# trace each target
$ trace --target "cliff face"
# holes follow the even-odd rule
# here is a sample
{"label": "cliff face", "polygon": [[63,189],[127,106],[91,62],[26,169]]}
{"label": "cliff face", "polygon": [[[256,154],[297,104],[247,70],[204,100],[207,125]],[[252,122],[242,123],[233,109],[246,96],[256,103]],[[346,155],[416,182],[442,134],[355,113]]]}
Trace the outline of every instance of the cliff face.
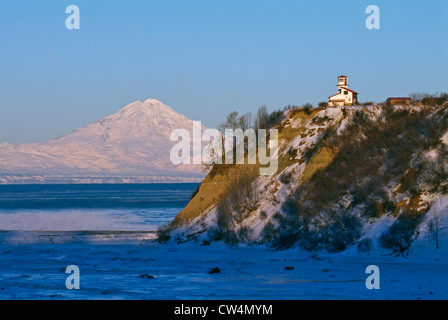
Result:
{"label": "cliff face", "polygon": [[275,247],[283,248],[298,246],[311,250],[341,251],[356,244],[361,251],[379,248],[401,252],[407,251],[414,240],[424,238],[435,243],[446,236],[445,229],[448,213],[448,106],[438,107],[415,106],[409,107],[373,107],[356,107],[315,109],[309,114],[300,109],[285,111],[285,119],[275,127],[279,134],[279,168],[276,174],[269,176],[259,176],[259,165],[215,165],[201,185],[197,193],[171,224],[169,231],[171,238],[179,242],[195,240],[207,243],[216,240],[232,242],[267,243]]}

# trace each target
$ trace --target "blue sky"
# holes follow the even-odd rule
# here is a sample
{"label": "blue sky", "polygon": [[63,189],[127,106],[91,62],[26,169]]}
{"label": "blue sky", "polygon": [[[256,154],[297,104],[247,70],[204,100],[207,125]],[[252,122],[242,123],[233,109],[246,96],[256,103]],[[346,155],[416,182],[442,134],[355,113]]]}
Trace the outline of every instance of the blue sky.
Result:
{"label": "blue sky", "polygon": [[[405,96],[412,92],[435,92],[448,91],[448,0],[415,1],[405,0],[372,1],[354,0],[287,1],[283,0],[232,0],[84,1],[79,0],[63,1],[2,1],[0,13],[0,142],[20,143],[39,142],[62,135],[112,113],[131,102],[151,98],[159,99],[193,120],[201,120],[207,127],[216,127],[230,111],[250,112],[265,104],[271,110],[290,104],[299,105],[309,102],[316,104],[336,92],[336,77],[342,74],[349,76],[350,88],[359,92],[359,101],[383,101],[389,96]],[[81,30],[67,30],[65,8],[72,3],[80,8]],[[366,7],[372,3],[380,8],[380,30],[369,30],[365,27]]]}

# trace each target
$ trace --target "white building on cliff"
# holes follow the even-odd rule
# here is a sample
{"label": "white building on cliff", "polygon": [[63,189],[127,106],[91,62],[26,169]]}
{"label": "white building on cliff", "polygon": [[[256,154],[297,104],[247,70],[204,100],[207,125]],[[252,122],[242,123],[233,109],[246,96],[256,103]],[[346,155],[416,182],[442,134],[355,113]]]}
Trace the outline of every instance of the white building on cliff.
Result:
{"label": "white building on cliff", "polygon": [[347,88],[348,84],[347,77],[343,75],[342,75],[338,77],[338,93],[334,95],[329,97],[328,107],[344,106],[348,106],[353,105],[357,103],[357,97],[358,93],[354,91]]}

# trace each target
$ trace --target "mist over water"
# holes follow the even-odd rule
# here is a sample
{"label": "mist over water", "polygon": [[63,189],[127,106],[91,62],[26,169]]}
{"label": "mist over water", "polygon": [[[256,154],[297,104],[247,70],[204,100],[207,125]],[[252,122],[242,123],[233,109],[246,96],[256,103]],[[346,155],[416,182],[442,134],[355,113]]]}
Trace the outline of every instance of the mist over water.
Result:
{"label": "mist over water", "polygon": [[86,185],[4,185],[0,186],[0,230],[41,231],[155,231],[160,225],[173,219],[176,215],[188,202],[192,193],[198,185],[194,183],[186,183],[184,184],[108,184]]}

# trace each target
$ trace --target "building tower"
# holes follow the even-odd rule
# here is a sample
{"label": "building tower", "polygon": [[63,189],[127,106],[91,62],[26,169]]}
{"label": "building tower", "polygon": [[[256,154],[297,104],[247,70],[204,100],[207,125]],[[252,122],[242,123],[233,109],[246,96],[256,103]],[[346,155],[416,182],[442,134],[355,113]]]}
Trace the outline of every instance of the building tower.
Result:
{"label": "building tower", "polygon": [[348,84],[347,80],[348,80],[347,76],[342,75],[338,77],[338,89],[347,88]]}
{"label": "building tower", "polygon": [[348,80],[347,76],[342,75],[337,78],[338,80],[337,85],[338,89],[336,94],[329,97],[328,107],[332,107],[345,106],[349,106],[357,104],[357,99],[358,93],[352,90],[348,89]]}

